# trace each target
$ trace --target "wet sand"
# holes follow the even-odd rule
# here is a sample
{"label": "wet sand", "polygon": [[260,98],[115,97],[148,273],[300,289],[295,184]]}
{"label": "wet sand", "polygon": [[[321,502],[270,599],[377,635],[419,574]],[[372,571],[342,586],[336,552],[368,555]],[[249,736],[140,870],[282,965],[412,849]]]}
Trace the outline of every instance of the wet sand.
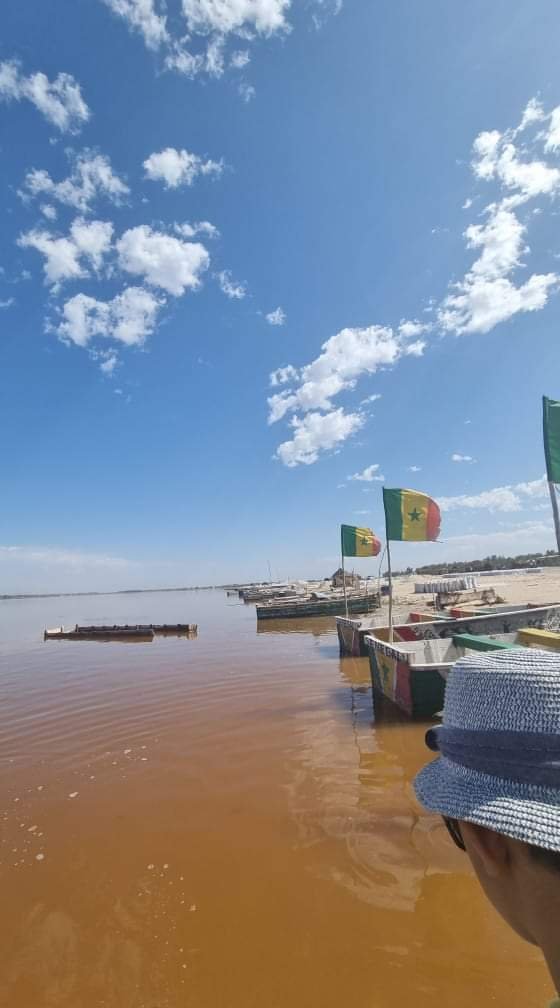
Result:
{"label": "wet sand", "polygon": [[[333,620],[300,621],[257,632],[255,610],[220,591],[178,594],[12,601],[0,603],[0,828],[1,936],[0,1005],[15,1008],[323,1008],[390,1008],[490,1004],[498,1008],[542,1008],[553,993],[538,953],[512,935],[483,899],[463,855],[452,846],[440,822],[417,807],[410,779],[426,759],[423,726],[408,724],[388,710],[373,712],[367,659],[339,659]],[[162,638],[151,643],[41,642],[42,628],[63,623],[176,621],[198,622],[198,639]],[[545,601],[560,593],[547,576],[536,576]],[[507,578],[507,599],[522,590],[521,579]]]}

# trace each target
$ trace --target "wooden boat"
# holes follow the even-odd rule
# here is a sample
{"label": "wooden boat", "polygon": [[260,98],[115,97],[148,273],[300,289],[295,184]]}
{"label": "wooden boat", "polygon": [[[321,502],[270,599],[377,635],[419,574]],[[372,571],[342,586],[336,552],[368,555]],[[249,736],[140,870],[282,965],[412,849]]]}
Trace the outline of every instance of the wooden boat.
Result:
{"label": "wooden boat", "polygon": [[450,639],[433,639],[408,643],[389,644],[373,635],[366,636],[365,641],[369,659],[372,684],[375,692],[390,700],[412,717],[432,717],[443,705],[445,681],[451,668],[458,658],[476,651],[493,651],[519,647],[532,647],[560,651],[560,632],[532,627],[523,627],[515,632],[486,635],[475,635],[467,633],[458,633]]}
{"label": "wooden boat", "polygon": [[62,627],[44,630],[44,640],[88,640],[107,641],[111,640],[152,642],[154,636],[154,631],[137,627],[124,627],[80,628],[76,626],[72,629],[66,630]]}
{"label": "wooden boat", "polygon": [[[534,607],[528,604],[503,608],[499,606],[480,615],[453,620],[445,615],[436,616],[431,622],[423,621],[394,625],[393,632],[395,642],[411,642],[422,640],[441,638],[449,638],[459,633],[467,633],[482,635],[513,632],[524,627],[533,627],[541,629],[552,619],[560,617],[560,602],[540,607]],[[375,619],[366,617],[348,618],[341,616],[336,619],[341,655],[365,656],[367,654],[364,641],[366,635],[373,633],[376,637],[389,641],[389,627],[376,625]]]}
{"label": "wooden boat", "polygon": [[197,624],[188,624],[179,623],[175,624],[147,624],[125,625],[82,625],[76,625],[76,630],[80,632],[93,633],[99,633],[121,631],[138,631],[147,632],[152,631],[157,635],[180,635],[197,633]]}
{"label": "wooden boat", "polygon": [[[310,596],[300,599],[285,600],[281,602],[267,602],[256,606],[257,620],[270,619],[288,619],[319,616],[334,616],[345,612],[345,601],[343,595],[333,597],[327,593],[322,596],[318,593],[314,593],[316,597]],[[379,606],[379,595],[375,593],[357,595],[348,595],[347,603],[349,613],[367,613],[376,610]]]}
{"label": "wooden boat", "polygon": [[443,707],[445,683],[449,671],[458,659],[474,651],[502,650],[520,646],[515,633],[498,634],[490,636],[478,636],[465,633],[458,634],[450,639],[434,639],[390,644],[371,635],[366,635],[365,643],[369,658],[371,679],[374,693],[388,699],[411,717],[430,719]]}
{"label": "wooden boat", "polygon": [[71,630],[66,630],[62,627],[44,630],[44,640],[55,639],[84,639],[92,640],[96,639],[109,640],[124,639],[131,640],[152,640],[154,635],[171,636],[185,636],[191,638],[197,635],[197,624],[191,624],[101,625],[77,625]]}
{"label": "wooden boat", "polygon": [[523,628],[518,631],[517,636],[518,642],[525,647],[533,647],[556,651],[560,651],[560,633],[556,631],[531,627],[532,628]]}

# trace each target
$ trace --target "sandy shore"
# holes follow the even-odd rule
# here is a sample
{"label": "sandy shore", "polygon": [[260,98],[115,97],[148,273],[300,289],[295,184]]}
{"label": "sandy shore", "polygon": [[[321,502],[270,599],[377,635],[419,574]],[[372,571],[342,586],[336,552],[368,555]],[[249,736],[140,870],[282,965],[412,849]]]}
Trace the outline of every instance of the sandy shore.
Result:
{"label": "sandy shore", "polygon": [[[560,567],[556,568],[544,568],[542,572],[501,574],[478,577],[477,582],[479,590],[492,588],[506,603],[519,604],[526,602],[547,604],[560,603]],[[415,584],[427,582],[438,578],[413,575],[405,577],[395,577],[394,582],[394,601],[396,618],[404,617],[411,609],[425,610],[432,608],[427,604],[434,599],[433,595],[414,592]],[[387,604],[384,598],[383,605]]]}

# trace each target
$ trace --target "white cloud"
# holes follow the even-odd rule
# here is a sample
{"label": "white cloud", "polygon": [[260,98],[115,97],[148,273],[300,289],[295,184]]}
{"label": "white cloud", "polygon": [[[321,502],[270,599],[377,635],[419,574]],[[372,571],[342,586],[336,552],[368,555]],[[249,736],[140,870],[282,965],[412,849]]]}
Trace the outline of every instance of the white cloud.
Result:
{"label": "white cloud", "polygon": [[39,207],[44,216],[51,222],[57,219],[57,210],[53,205],[49,204],[43,204]]}
{"label": "white cloud", "polygon": [[63,319],[58,328],[58,333],[63,340],[72,342],[78,346],[85,347],[96,337],[110,338],[129,346],[142,345],[153,331],[158,310],[164,302],[145,289],[136,287],[129,287],[110,301],[104,302],[83,294],[78,294],[65,303],[62,310]]}
{"label": "white cloud", "polygon": [[7,309],[11,307],[15,304],[15,298],[11,297],[4,301],[0,300],[0,309]]}
{"label": "white cloud", "polygon": [[279,305],[279,307],[265,315],[266,320],[270,325],[275,326],[283,326],[286,322],[287,317],[283,309]]}
{"label": "white cloud", "polygon": [[[101,357],[100,370],[105,374],[109,376],[112,375],[120,361],[117,354],[112,351],[102,352],[97,351],[96,356]],[[122,390],[118,393],[122,395]]]}
{"label": "white cloud", "polygon": [[184,185],[191,186],[197,177],[206,175],[218,177],[222,174],[224,166],[222,161],[216,162],[212,160],[205,161],[197,155],[189,152],[184,149],[179,150],[169,147],[161,151],[152,153],[143,163],[147,178],[156,181],[163,181],[166,188],[176,188]]}
{"label": "white cloud", "polygon": [[210,41],[207,46],[205,61],[205,70],[209,75],[217,78],[223,75],[224,69],[224,57],[225,41],[223,37],[216,35]]}
{"label": "white cloud", "polygon": [[244,103],[249,103],[256,95],[256,90],[254,86],[245,82],[241,82],[238,87],[238,92]]}
{"label": "white cloud", "polygon": [[64,281],[88,276],[88,265],[98,272],[102,268],[104,258],[111,246],[113,227],[111,223],[99,221],[88,222],[79,218],[71,225],[69,236],[57,237],[47,231],[32,230],[19,236],[17,243],[21,248],[33,248],[45,257],[44,270],[46,282],[56,288]]}
{"label": "white cloud", "polygon": [[425,341],[419,340],[414,342],[407,345],[404,349],[404,354],[411,356],[419,357],[423,355],[426,345]]}
{"label": "white cloud", "polygon": [[499,323],[509,319],[519,312],[535,311],[543,308],[547,302],[550,290],[558,283],[558,277],[553,273],[542,275],[534,275],[518,288],[509,280],[504,278],[491,281],[476,278],[471,282],[466,282],[458,294],[448,296],[443,303],[439,313],[439,321],[443,329],[457,333],[487,333]]}
{"label": "white cloud", "polygon": [[458,509],[479,509],[491,511],[513,512],[522,510],[523,506],[522,498],[527,497],[533,500],[545,496],[548,492],[546,477],[544,476],[539,479],[528,482],[494,488],[475,495],[461,495],[453,497],[438,497],[438,503],[442,511],[446,511]]}
{"label": "white cloud", "polygon": [[548,484],[545,474],[541,478],[532,481],[519,483],[514,488],[519,494],[533,498],[537,498],[546,497],[549,493]]}
{"label": "white cloud", "polygon": [[235,69],[243,69],[250,61],[250,55],[248,50],[238,50],[233,52],[230,58],[230,66]]}
{"label": "white cloud", "polygon": [[298,370],[291,365],[286,365],[288,366],[278,368],[270,374],[270,386],[275,387],[298,379],[299,375]]}
{"label": "white cloud", "polygon": [[343,0],[315,0],[315,10],[312,16],[313,22],[316,29],[321,30],[328,16],[337,16],[343,8]]}
{"label": "white cloud", "polygon": [[[165,15],[165,0],[103,0],[106,6],[126,22],[129,29],[140,34],[150,51],[162,53],[164,67],[191,78],[204,73],[219,78],[227,67],[234,71],[243,69],[249,61],[248,48],[236,48],[228,55],[226,48],[229,42],[237,42],[242,39],[249,43],[258,38],[287,33],[292,29],[286,18],[292,0],[182,0],[182,11],[186,22],[187,34],[174,35]],[[343,0],[312,0],[315,10],[311,15],[316,27],[321,25],[325,16],[339,13]],[[250,101],[256,92],[252,85],[242,83],[238,89],[244,101]],[[317,13],[320,7],[322,16]]]}
{"label": "white cloud", "polygon": [[290,0],[182,0],[183,11],[189,31],[205,34],[216,32],[223,35],[247,28],[267,37],[275,32],[288,30],[289,26],[286,20],[286,14],[290,5]]}
{"label": "white cloud", "polygon": [[348,480],[368,482],[377,481],[384,481],[385,477],[377,474],[380,467],[379,464],[372,464],[361,471],[347,477]]}
{"label": "white cloud", "polygon": [[488,222],[484,225],[470,225],[465,232],[468,248],[482,248],[480,256],[471,267],[471,274],[488,279],[495,279],[503,276],[519,265],[521,252],[529,250],[523,248],[523,237],[525,229],[512,211],[498,207],[489,214]]}
{"label": "white cloud", "polygon": [[174,230],[183,237],[189,239],[201,235],[210,238],[218,238],[220,234],[219,230],[211,223],[207,221],[201,221],[192,223],[186,222],[182,224],[175,223]]}
{"label": "white cloud", "polygon": [[533,522],[510,530],[504,531],[484,533],[473,533],[456,536],[447,537],[445,543],[452,545],[454,554],[461,552],[475,557],[492,553],[518,554],[527,551],[550,548],[553,538],[553,532],[552,525],[541,522]]}
{"label": "white cloud", "polygon": [[556,152],[560,147],[560,106],[557,106],[552,112],[550,116],[550,123],[545,142],[545,150],[548,152]]}
{"label": "white cloud", "polygon": [[290,424],[295,433],[293,439],[280,444],[277,451],[277,456],[287,467],[294,467],[301,464],[309,465],[315,463],[321,453],[335,448],[363,426],[364,419],[360,413],[345,413],[341,407],[326,414],[311,412],[302,418],[294,417]]}
{"label": "white cloud", "polygon": [[166,69],[170,70],[174,70],[187,77],[192,78],[204,71],[205,65],[205,61],[202,55],[198,54],[193,54],[187,50],[182,43],[175,40],[170,40],[169,49],[164,61]]}
{"label": "white cloud", "polygon": [[169,37],[166,24],[166,17],[162,14],[158,14],[156,3],[152,0],[102,0],[116,14],[124,19],[131,30],[138,31],[143,37],[147,47],[154,50],[169,42]]}
{"label": "white cloud", "polygon": [[172,236],[154,231],[147,225],[140,225],[125,232],[116,244],[120,267],[127,272],[142,276],[149,284],[163,289],[174,296],[181,296],[187,289],[195,290],[201,285],[201,274],[207,269],[209,262],[209,254],[201,243],[186,242]]}
{"label": "white cloud", "polygon": [[332,410],[331,398],[346,389],[352,389],[360,375],[374,373],[381,368],[392,365],[403,355],[418,352],[417,343],[410,346],[389,327],[371,326],[366,328],[345,328],[322,344],[322,353],[313,361],[300,370],[300,388],[287,390],[269,399],[270,413],[269,422],[274,423],[290,411],[318,409]]}
{"label": "white cloud", "polygon": [[430,326],[422,323],[417,320],[401,320],[398,329],[399,335],[404,339],[412,339],[430,330]]}
{"label": "white cloud", "polygon": [[438,311],[438,322],[443,329],[457,334],[475,332],[486,333],[497,324],[510,318],[519,312],[539,310],[546,304],[550,290],[557,282],[557,276],[552,273],[542,275],[534,274],[518,288],[507,276],[520,265],[520,256],[529,250],[523,243],[525,229],[511,209],[500,205],[492,205],[487,209],[488,217],[486,224],[469,226],[465,232],[468,247],[481,250],[480,255],[460,282],[454,285],[454,291],[443,300]]}
{"label": "white cloud", "polygon": [[360,405],[365,405],[369,403],[372,403],[378,400],[382,397],[381,394],[372,394],[361,400]]}
{"label": "white cloud", "polygon": [[454,453],[451,455],[451,459],[453,462],[460,463],[466,462],[468,463],[475,462],[474,458],[468,455],[464,455],[459,453]]}
{"label": "white cloud", "polygon": [[473,199],[471,198],[467,198],[462,205],[462,209],[470,209],[473,203]]}
{"label": "white cloud", "polygon": [[516,134],[521,132],[534,123],[542,121],[546,118],[542,104],[535,98],[529,99],[529,101],[523,113],[521,121],[514,133]]}
{"label": "white cloud", "polygon": [[5,61],[0,64],[0,99],[7,102],[27,99],[55,126],[62,132],[77,133],[81,127],[90,117],[90,111],[81,94],[80,86],[72,75],[61,73],[51,82],[44,73],[39,72],[26,76],[21,73],[17,61]]}
{"label": "white cloud", "polygon": [[230,271],[225,270],[218,273],[217,276],[220,288],[225,295],[231,299],[243,299],[247,293],[246,287],[244,284],[233,281]]}
{"label": "white cloud", "polygon": [[438,498],[438,503],[442,511],[447,511],[459,508],[478,509],[509,512],[521,510],[521,503],[519,497],[508,486],[478,493],[477,495],[462,495],[455,497],[448,497]]}
{"label": "white cloud", "polygon": [[112,242],[113,226],[110,222],[94,221],[88,221],[78,218],[71,226],[70,231],[71,237],[78,250],[80,255],[85,256],[97,272],[102,268],[104,256],[108,253]]}
{"label": "white cloud", "polygon": [[422,468],[416,465],[412,465],[408,467],[410,472],[420,472]]}
{"label": "white cloud", "polygon": [[24,199],[45,194],[50,198],[73,207],[83,213],[88,213],[91,203],[97,198],[102,196],[119,206],[129,194],[129,187],[113,172],[109,158],[87,148],[77,155],[71,155],[72,167],[71,174],[60,182],[54,182],[46,170],[34,169],[27,173],[20,194]]}
{"label": "white cloud", "polygon": [[538,195],[550,195],[557,191],[560,185],[560,170],[552,168],[541,160],[525,161],[519,160],[517,148],[512,141],[515,131],[510,131],[503,134],[495,130],[483,132],[477,136],[473,145],[474,155],[472,166],[476,177],[487,181],[494,179],[500,183],[507,189],[514,192],[515,196],[509,200],[510,205],[518,205]]}
{"label": "white cloud", "polygon": [[354,513],[355,515],[359,515],[363,516],[371,514],[371,510],[355,510]]}

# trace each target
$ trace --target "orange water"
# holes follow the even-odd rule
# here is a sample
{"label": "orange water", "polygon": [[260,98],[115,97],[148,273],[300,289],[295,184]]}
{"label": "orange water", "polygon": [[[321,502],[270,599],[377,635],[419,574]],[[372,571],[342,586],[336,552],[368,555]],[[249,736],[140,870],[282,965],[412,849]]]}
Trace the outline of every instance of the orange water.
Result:
{"label": "orange water", "polygon": [[[367,660],[340,659],[332,620],[279,623],[257,630],[254,609],[219,591],[0,602],[0,827],[0,1005],[12,1008],[289,1008],[385,1008],[490,1005],[500,1008],[543,1008],[552,991],[538,953],[511,935],[482,897],[464,856],[452,846],[442,825],[416,805],[410,781],[425,758],[422,727],[383,715],[374,724]],[[41,641],[43,627],[77,622],[198,622],[198,639],[157,639],[151,644]]]}

